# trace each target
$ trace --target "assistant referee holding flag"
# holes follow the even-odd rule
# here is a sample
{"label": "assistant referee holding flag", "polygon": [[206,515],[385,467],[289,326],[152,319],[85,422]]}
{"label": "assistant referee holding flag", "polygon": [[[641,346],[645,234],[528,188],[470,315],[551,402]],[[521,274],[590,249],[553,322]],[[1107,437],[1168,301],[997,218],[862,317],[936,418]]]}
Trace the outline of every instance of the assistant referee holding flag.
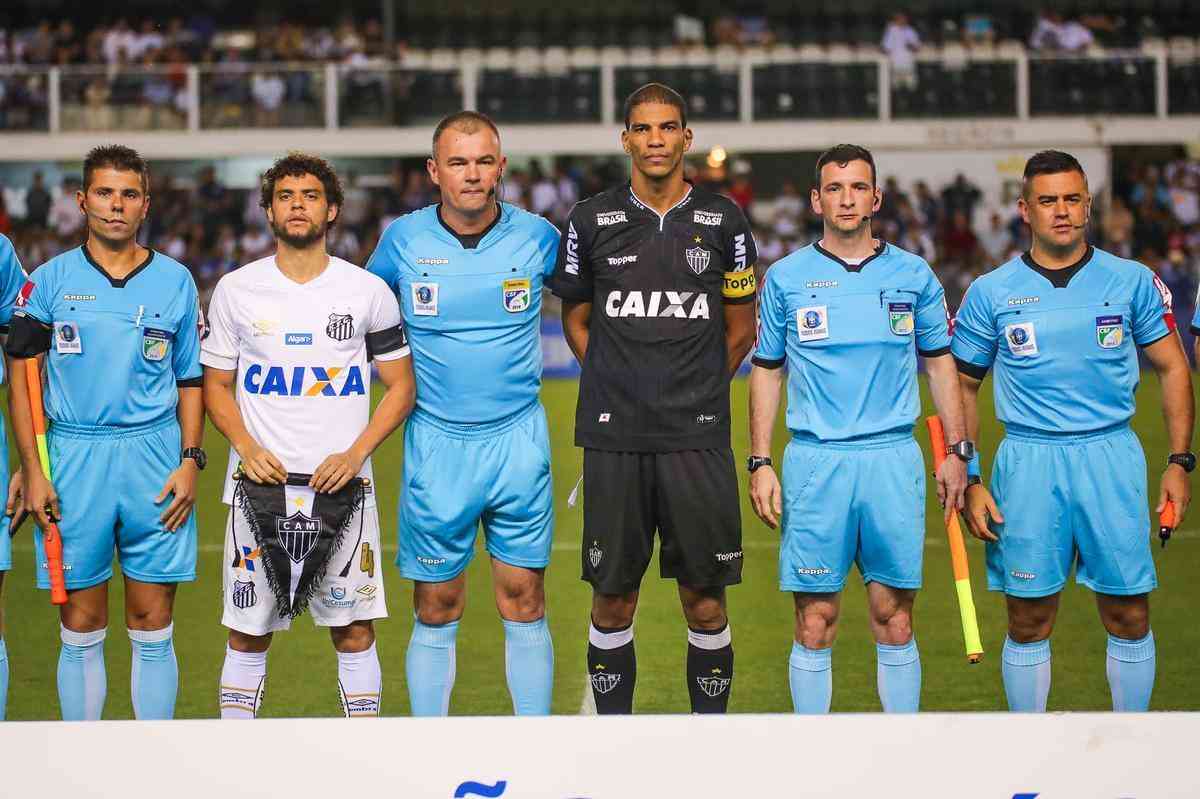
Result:
{"label": "assistant referee holding flag", "polygon": [[682,97],[664,84],[647,84],[626,99],[621,144],[632,160],[632,181],[577,204],[559,250],[552,290],[562,299],[565,338],[582,365],[575,443],[584,448],[583,578],[594,586],[587,664],[599,713],[631,713],[636,670],[632,625],[640,583],[651,558],[655,529],[661,536],[661,575],[676,579],[688,630],[687,680],[693,712],[725,712],[733,674],[733,653],[725,603],[725,586],[740,582],[742,561],[739,497],[730,440],[729,381],[753,343],[755,318],[754,245],[747,220],[730,199],[692,186],[684,180],[684,155],[693,143]]}

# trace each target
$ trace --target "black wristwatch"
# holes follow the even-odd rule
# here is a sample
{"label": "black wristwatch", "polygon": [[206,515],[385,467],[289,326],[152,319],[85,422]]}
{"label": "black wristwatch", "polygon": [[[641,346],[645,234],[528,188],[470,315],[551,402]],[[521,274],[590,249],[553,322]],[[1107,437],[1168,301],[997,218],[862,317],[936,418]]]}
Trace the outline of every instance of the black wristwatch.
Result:
{"label": "black wristwatch", "polygon": [[181,454],[181,460],[189,458],[193,459],[198,469],[203,472],[207,464],[207,457],[205,451],[198,447],[191,447],[183,450]]}
{"label": "black wristwatch", "polygon": [[965,462],[971,461],[975,457],[976,451],[974,442],[967,440],[962,440],[947,446],[946,451],[947,456],[953,454]]}
{"label": "black wristwatch", "polygon": [[1168,464],[1175,464],[1181,466],[1187,473],[1191,473],[1195,468],[1197,463],[1197,459],[1195,454],[1191,452],[1182,452],[1180,453],[1171,453],[1168,458]]}
{"label": "black wristwatch", "polygon": [[747,458],[747,468],[748,472],[753,473],[759,468],[763,466],[768,466],[772,465],[772,461],[770,457],[762,456],[754,456],[752,455]]}

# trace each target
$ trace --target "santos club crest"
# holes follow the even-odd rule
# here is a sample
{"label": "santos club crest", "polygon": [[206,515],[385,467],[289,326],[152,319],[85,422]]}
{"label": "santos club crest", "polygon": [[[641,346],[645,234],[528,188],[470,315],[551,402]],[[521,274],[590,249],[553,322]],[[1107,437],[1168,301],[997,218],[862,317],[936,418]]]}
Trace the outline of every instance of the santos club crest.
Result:
{"label": "santos club crest", "polygon": [[695,274],[700,275],[708,266],[712,255],[702,247],[699,246],[685,250],[685,254],[689,267]]}
{"label": "santos club crest", "polygon": [[352,314],[344,314],[330,313],[326,331],[327,335],[332,339],[336,341],[344,341],[350,339],[353,335],[354,331]]}

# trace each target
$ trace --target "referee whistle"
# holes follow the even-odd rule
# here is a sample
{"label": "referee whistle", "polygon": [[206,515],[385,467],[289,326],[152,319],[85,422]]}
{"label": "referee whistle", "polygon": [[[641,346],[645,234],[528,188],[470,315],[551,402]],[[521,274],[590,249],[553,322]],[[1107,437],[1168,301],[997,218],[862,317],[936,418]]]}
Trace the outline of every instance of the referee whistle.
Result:
{"label": "referee whistle", "polygon": [[1161,543],[1161,547],[1165,548],[1171,536],[1176,523],[1174,503],[1169,500],[1160,515],[1160,523],[1159,536]]}

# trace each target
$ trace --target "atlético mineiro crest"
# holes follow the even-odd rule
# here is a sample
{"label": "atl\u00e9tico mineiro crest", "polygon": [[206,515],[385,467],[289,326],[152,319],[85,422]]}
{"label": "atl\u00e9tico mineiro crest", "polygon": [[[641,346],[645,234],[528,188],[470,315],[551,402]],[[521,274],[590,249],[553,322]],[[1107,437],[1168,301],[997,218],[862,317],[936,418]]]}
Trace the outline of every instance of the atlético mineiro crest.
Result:
{"label": "atl\u00e9tico mineiro crest", "polygon": [[603,557],[603,552],[598,546],[598,542],[594,541],[592,546],[588,549],[588,559],[593,569],[597,568]]}
{"label": "atl\u00e9tico mineiro crest", "polygon": [[697,275],[701,274],[708,266],[711,259],[711,255],[707,250],[699,246],[685,250],[685,255],[690,269]]}
{"label": "atl\u00e9tico mineiro crest", "polygon": [[593,687],[599,694],[606,694],[612,691],[621,681],[621,674],[617,673],[596,673],[589,676]]}
{"label": "atl\u00e9tico mineiro crest", "polygon": [[344,341],[352,338],[354,331],[352,314],[344,314],[330,313],[329,320],[326,330],[327,335],[332,339],[336,341]]}
{"label": "atl\u00e9tico mineiro crest", "polygon": [[321,527],[321,522],[298,511],[285,518],[277,519],[277,536],[281,546],[292,561],[296,563],[301,563],[311,553],[319,538]]}
{"label": "atl\u00e9tico mineiro crest", "polygon": [[702,691],[709,697],[715,698],[728,690],[731,683],[731,678],[705,677],[697,677],[697,682]]}

